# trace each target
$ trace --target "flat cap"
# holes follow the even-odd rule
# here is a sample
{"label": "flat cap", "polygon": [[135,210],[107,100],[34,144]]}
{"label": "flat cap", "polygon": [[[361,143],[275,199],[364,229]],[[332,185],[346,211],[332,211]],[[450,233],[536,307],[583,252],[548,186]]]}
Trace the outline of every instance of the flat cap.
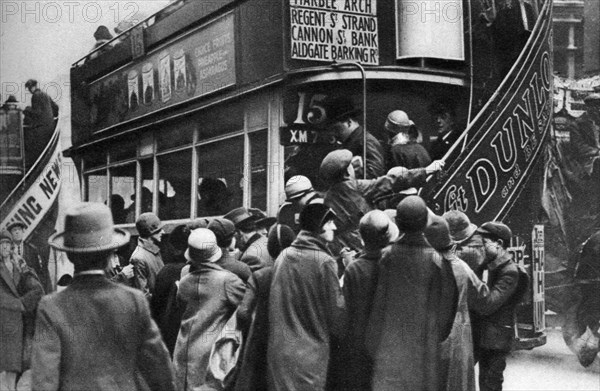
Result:
{"label": "flat cap", "polygon": [[512,237],[512,232],[510,228],[506,225],[500,222],[494,221],[490,222],[487,222],[481,225],[476,231],[483,235],[501,239],[503,240],[505,245],[508,246]]}
{"label": "flat cap", "polygon": [[341,149],[330,152],[323,160],[321,164],[319,173],[322,179],[327,182],[330,182],[343,176],[348,167],[351,163],[353,155],[352,152],[346,149]]}

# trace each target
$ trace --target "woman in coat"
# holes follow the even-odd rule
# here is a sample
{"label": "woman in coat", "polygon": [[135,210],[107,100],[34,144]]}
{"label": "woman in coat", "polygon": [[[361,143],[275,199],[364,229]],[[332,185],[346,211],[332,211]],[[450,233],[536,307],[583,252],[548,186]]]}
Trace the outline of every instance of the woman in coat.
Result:
{"label": "woman in coat", "polygon": [[196,389],[206,383],[207,369],[212,346],[223,328],[243,298],[245,290],[245,284],[236,275],[223,269],[215,263],[222,255],[221,250],[218,246],[213,232],[204,228],[200,228],[193,231],[188,238],[188,249],[185,254],[186,259],[192,264],[191,272],[181,279],[177,296],[186,307],[183,317],[173,356],[178,390],[183,391]]}

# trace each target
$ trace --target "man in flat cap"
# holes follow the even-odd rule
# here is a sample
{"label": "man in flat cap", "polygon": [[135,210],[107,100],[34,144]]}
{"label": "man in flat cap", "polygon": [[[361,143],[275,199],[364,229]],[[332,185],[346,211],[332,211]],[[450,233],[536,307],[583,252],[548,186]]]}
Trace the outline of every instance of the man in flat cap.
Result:
{"label": "man in flat cap", "polygon": [[341,149],[329,153],[320,165],[320,176],[329,185],[324,197],[325,204],[332,208],[336,215],[336,224],[338,231],[331,250],[335,253],[346,247],[357,252],[362,249],[362,245],[358,230],[360,218],[368,212],[374,209],[379,200],[398,191],[413,187],[421,187],[425,182],[427,175],[440,170],[443,166],[443,162],[439,161],[434,162],[427,167],[410,170],[399,167],[392,168],[387,174],[376,179],[356,179],[354,169],[351,163],[353,156],[350,150]]}
{"label": "man in flat cap", "polygon": [[[343,149],[350,150],[354,156],[363,158],[365,145],[364,141],[365,137],[363,126],[358,121],[358,117],[360,110],[356,109],[352,101],[349,97],[343,96],[326,99],[323,103],[326,113],[328,126],[333,129]],[[366,179],[372,179],[377,178],[385,174],[386,169],[383,149],[380,143],[371,133],[367,132],[366,137],[366,162],[362,162],[363,168],[358,170],[357,177],[364,178],[363,170],[366,170]]]}
{"label": "man in flat cap", "polygon": [[74,279],[66,289],[42,298],[38,308],[32,358],[32,390],[87,390],[134,389],[175,390],[173,370],[168,352],[162,340],[157,326],[151,316],[148,302],[140,291],[109,281],[104,272],[111,254],[118,248],[129,242],[129,233],[114,226],[110,209],[101,203],[82,203],[67,211],[65,219],[65,231],[50,236],[49,243],[53,248],[67,253],[68,258],[74,265]]}

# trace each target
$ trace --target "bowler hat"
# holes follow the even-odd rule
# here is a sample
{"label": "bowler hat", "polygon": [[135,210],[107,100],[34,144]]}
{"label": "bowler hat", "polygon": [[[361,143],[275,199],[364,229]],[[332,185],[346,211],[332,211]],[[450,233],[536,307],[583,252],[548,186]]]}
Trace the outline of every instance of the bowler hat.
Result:
{"label": "bowler hat", "polygon": [[114,227],[112,214],[108,206],[101,203],[85,202],[77,205],[66,212],[64,230],[51,236],[48,240],[49,245],[58,250],[70,253],[93,253],[116,249],[128,243],[130,237],[129,233],[121,229]]}
{"label": "bowler hat", "polygon": [[184,257],[191,262],[216,262],[222,257],[222,249],[218,246],[215,234],[210,230],[206,228],[199,228],[191,232],[188,238],[188,248],[184,254]]}
{"label": "bowler hat", "polygon": [[432,213],[430,216],[430,222],[424,231],[427,240],[433,248],[441,252],[447,250],[452,247],[453,243],[450,234],[450,228],[448,222],[443,218]]}
{"label": "bowler hat", "polygon": [[322,179],[326,182],[332,182],[343,177],[348,167],[351,163],[353,155],[352,152],[346,149],[341,149],[330,152],[321,163],[319,173]]}
{"label": "bowler hat", "polygon": [[450,233],[453,240],[459,244],[469,239],[476,232],[477,228],[476,224],[471,223],[467,215],[461,211],[455,210],[451,210],[445,213],[441,216],[447,221],[450,229]]}
{"label": "bowler hat", "polygon": [[32,87],[37,86],[38,83],[37,80],[33,79],[29,79],[25,84],[25,87],[28,88]]}
{"label": "bowler hat", "polygon": [[305,206],[302,210],[299,217],[299,222],[300,228],[314,233],[318,233],[327,221],[334,219],[337,215],[331,209],[324,204],[318,203],[313,203]]}
{"label": "bowler hat", "polygon": [[421,197],[414,195],[405,198],[399,203],[396,209],[396,223],[399,229],[405,232],[421,232],[427,225],[429,212],[425,202]]}
{"label": "bowler hat", "polygon": [[396,134],[404,129],[409,129],[407,128],[414,124],[414,122],[410,120],[407,114],[403,111],[399,110],[395,110],[388,114],[386,121],[384,126],[387,131],[391,133]]}
{"label": "bowler hat", "polygon": [[297,175],[292,177],[287,181],[285,185],[285,189],[286,199],[289,201],[294,200],[303,196],[309,192],[314,192],[314,190],[311,181],[306,177],[301,175]]}
{"label": "bowler hat", "polygon": [[4,229],[3,228],[0,232],[0,242],[5,241],[7,241],[12,242],[12,236],[8,230]]}
{"label": "bowler hat", "polygon": [[237,229],[248,230],[255,228],[255,223],[258,218],[255,215],[251,214],[249,210],[243,207],[239,207],[232,210],[225,214],[224,218],[232,221]]}
{"label": "bowler hat", "polygon": [[385,212],[378,210],[373,210],[364,215],[360,220],[359,227],[360,234],[365,244],[365,248],[380,249],[384,247],[388,244],[395,241],[399,236],[399,230],[395,223],[394,224]]}
{"label": "bowler hat", "polygon": [[478,232],[485,236],[492,236],[493,238],[497,238],[502,239],[505,245],[508,246],[512,237],[512,232],[510,228],[506,225],[500,222],[494,221],[483,223],[477,231]]}
{"label": "bowler hat", "polygon": [[150,212],[147,212],[140,215],[137,220],[135,224],[139,234],[141,237],[146,238],[158,232],[163,228],[163,224],[159,218],[155,214]]}
{"label": "bowler hat", "polygon": [[325,110],[327,121],[328,124],[346,119],[348,117],[353,117],[359,114],[361,110],[356,109],[352,101],[349,97],[345,96],[341,96],[339,97],[334,97],[326,99],[322,104],[322,105]]}
{"label": "bowler hat", "polygon": [[219,247],[227,247],[230,243],[234,235],[235,231],[235,226],[232,221],[224,218],[215,218],[209,223],[207,228],[214,233]]}
{"label": "bowler hat", "polygon": [[11,223],[7,225],[6,229],[10,232],[13,228],[20,227],[23,229],[26,229],[27,227],[27,226],[24,222],[20,221],[16,220],[18,221],[11,222]]}
{"label": "bowler hat", "polygon": [[289,226],[282,224],[274,224],[270,229],[268,234],[267,249],[271,257],[275,259],[280,254],[282,250],[290,246],[294,240],[296,236],[293,230]]}
{"label": "bowler hat", "polygon": [[5,102],[6,103],[18,103],[17,99],[16,98],[14,95],[9,95],[9,96]]}

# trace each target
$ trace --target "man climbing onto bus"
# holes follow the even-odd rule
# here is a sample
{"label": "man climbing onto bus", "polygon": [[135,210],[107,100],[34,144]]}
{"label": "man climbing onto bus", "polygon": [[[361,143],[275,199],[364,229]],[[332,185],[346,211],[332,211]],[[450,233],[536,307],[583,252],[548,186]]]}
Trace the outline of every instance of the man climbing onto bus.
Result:
{"label": "man climbing onto bus", "polygon": [[26,82],[25,86],[32,95],[31,102],[31,106],[26,107],[24,111],[24,123],[34,128],[45,126],[49,127],[53,124],[54,118],[58,116],[59,107],[52,99],[50,96],[38,88],[38,82],[32,78]]}
{"label": "man climbing onto bus", "polygon": [[[346,149],[352,152],[353,156],[363,157],[364,153],[364,128],[358,121],[359,110],[355,108],[351,100],[347,97],[337,97],[326,100],[323,104],[326,111],[327,120],[327,124],[334,132],[336,136],[341,143],[341,148]],[[364,178],[362,170],[366,170],[366,179],[374,179],[386,174],[386,169],[383,149],[380,143],[371,133],[367,132],[366,139],[366,162],[362,162],[363,167],[357,173],[357,177]]]}

